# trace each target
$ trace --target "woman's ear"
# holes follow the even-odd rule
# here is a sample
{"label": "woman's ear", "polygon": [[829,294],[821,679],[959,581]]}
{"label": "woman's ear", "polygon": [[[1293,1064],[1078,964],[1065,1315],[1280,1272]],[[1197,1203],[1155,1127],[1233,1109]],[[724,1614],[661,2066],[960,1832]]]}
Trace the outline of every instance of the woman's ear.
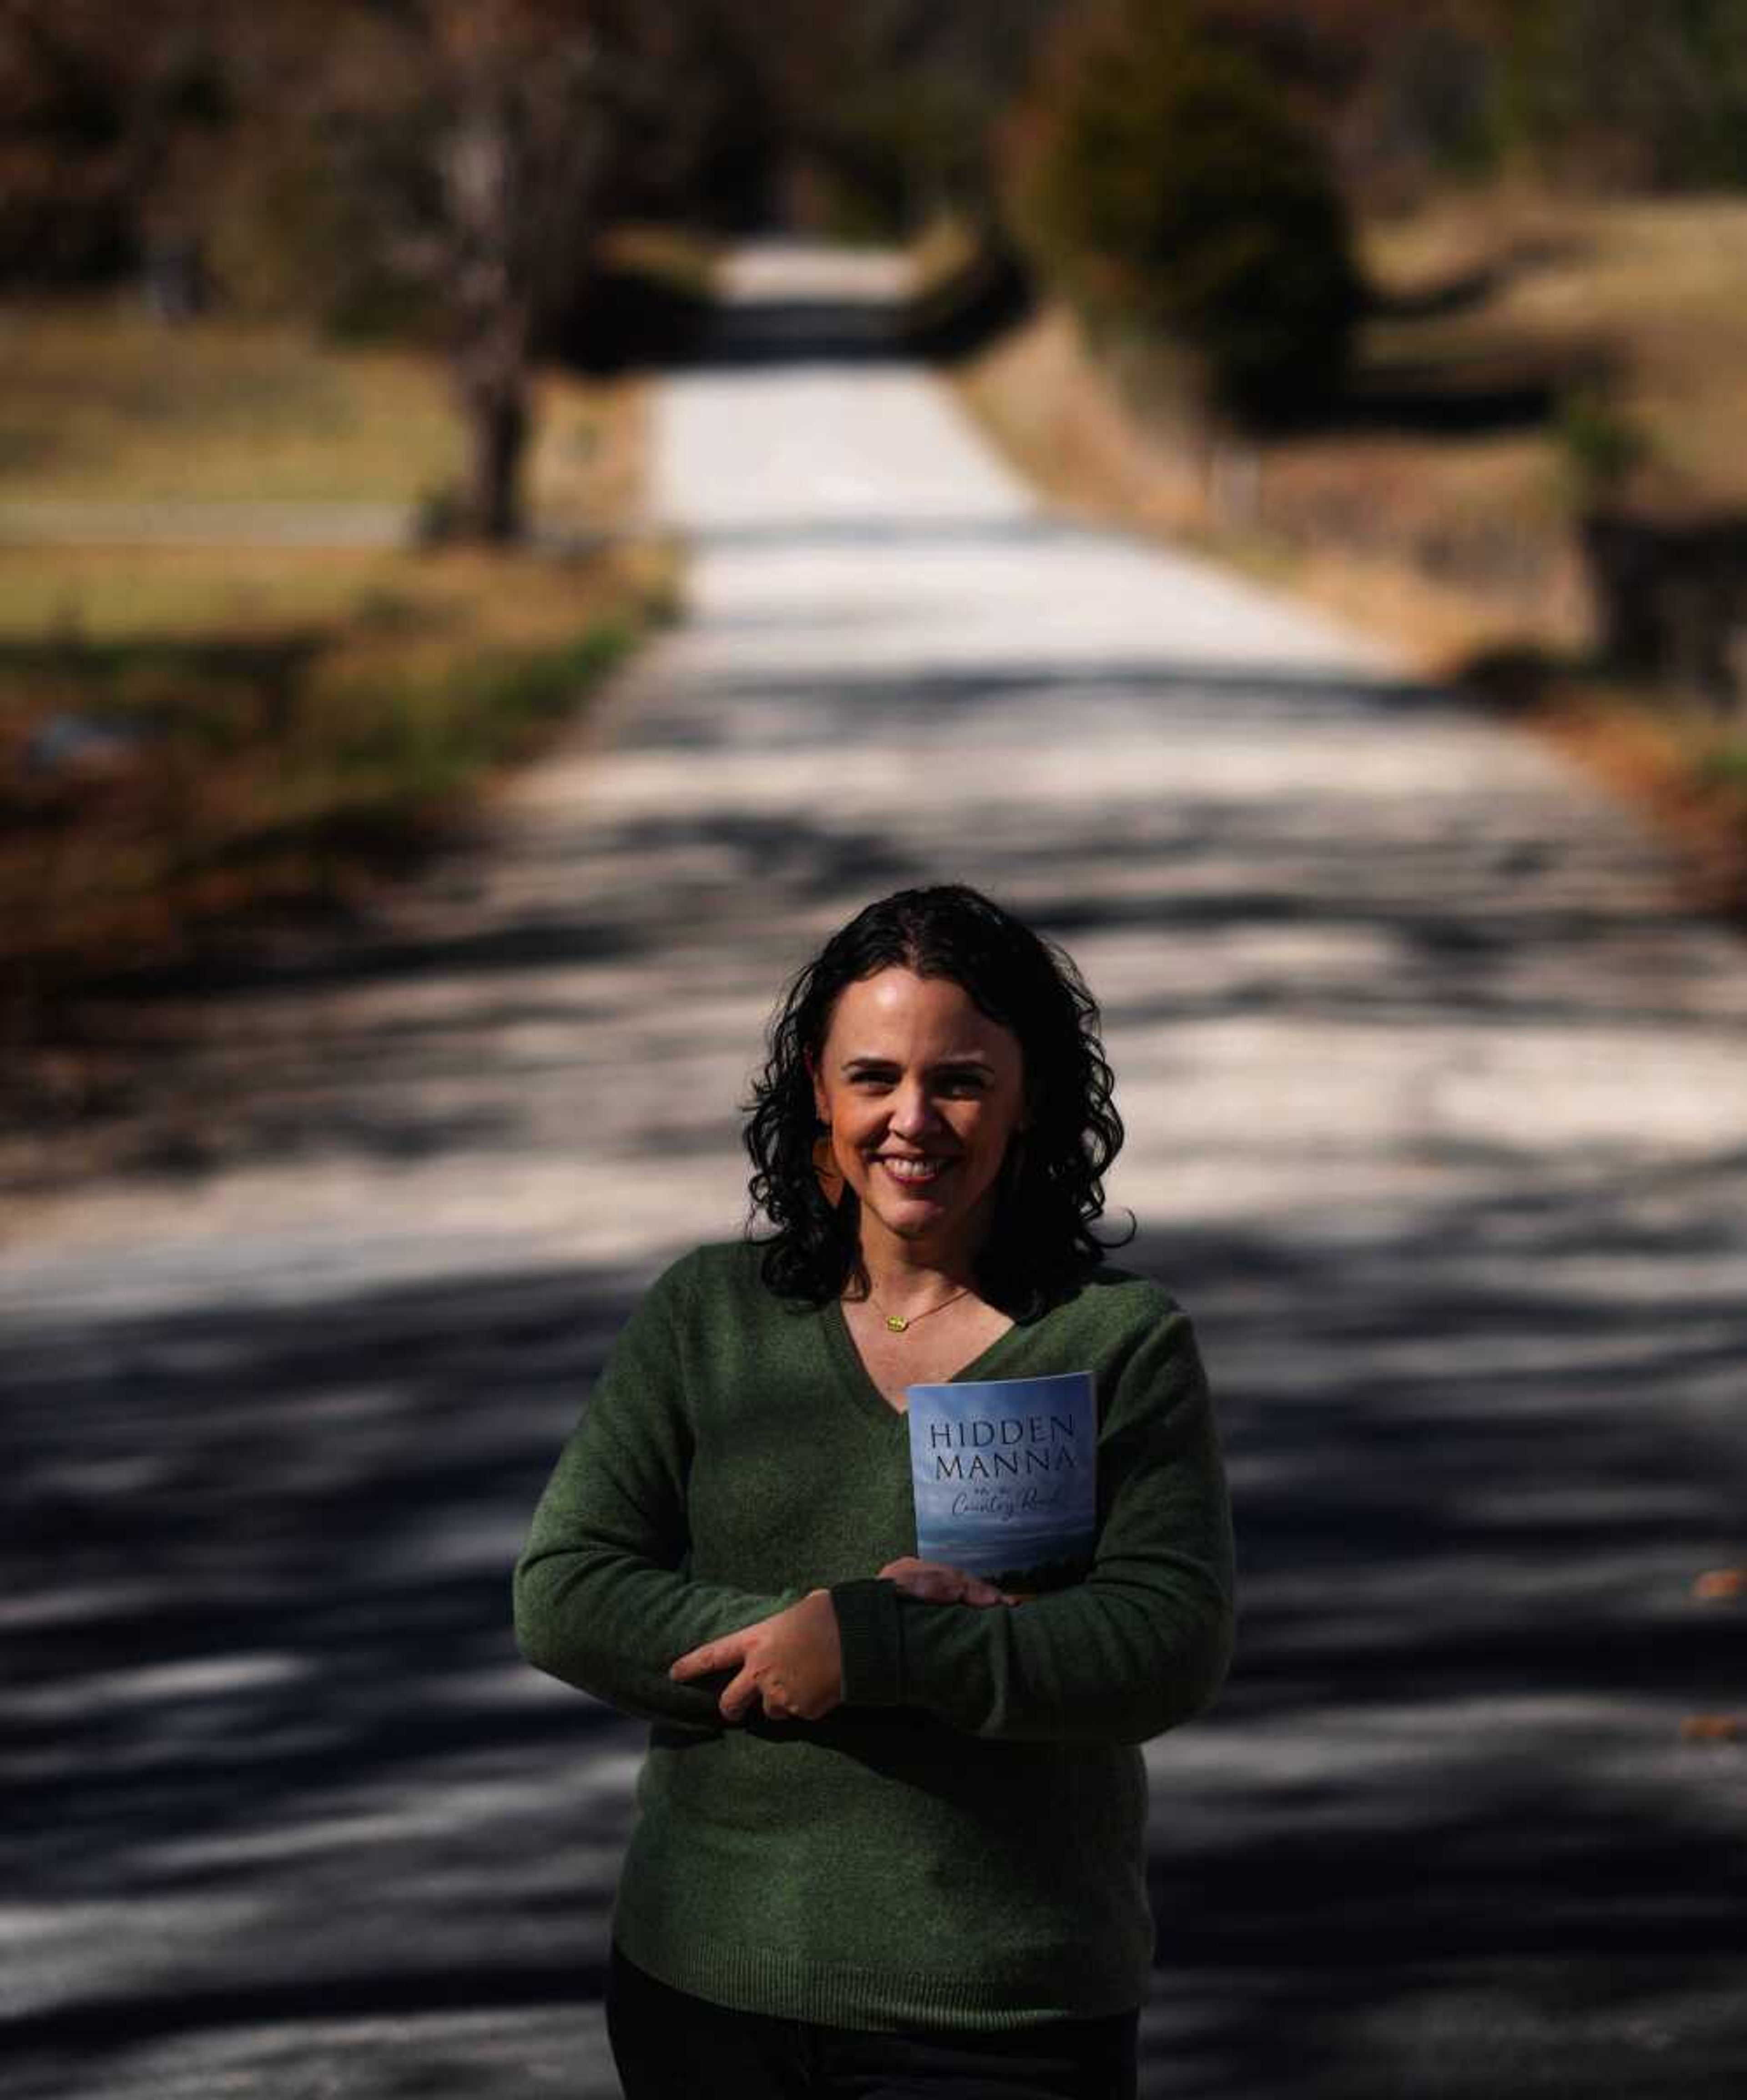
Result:
{"label": "woman's ear", "polygon": [[803,1053],[803,1061],[812,1082],[816,1114],[820,1123],[829,1127],[829,1119],[825,1092],[814,1057],[810,1054]]}

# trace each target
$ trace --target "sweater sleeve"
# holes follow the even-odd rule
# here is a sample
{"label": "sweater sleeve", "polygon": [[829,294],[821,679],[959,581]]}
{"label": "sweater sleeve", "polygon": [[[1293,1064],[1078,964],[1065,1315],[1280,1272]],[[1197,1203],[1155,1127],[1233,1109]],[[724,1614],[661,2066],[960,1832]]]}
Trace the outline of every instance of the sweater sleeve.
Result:
{"label": "sweater sleeve", "polygon": [[688,1577],[686,1492],[692,1440],[682,1379],[679,1328],[688,1313],[687,1264],[682,1260],[655,1283],[623,1330],[543,1492],[514,1577],[515,1634],[520,1652],[529,1664],[641,1719],[719,1731],[719,1681],[676,1684],[666,1674],[670,1662],[692,1648],[765,1617],[798,1599],[800,1590],[765,1595]]}
{"label": "sweater sleeve", "polygon": [[1228,1498],[1209,1390],[1188,1318],[1174,1307],[1133,1349],[1106,1403],[1098,1449],[1103,1515],[1093,1568],[1080,1584],[1010,1607],[976,1608],[920,1602],[883,1581],[850,1581],[832,1588],[843,1643],[847,1704],[920,1706],[963,1732],[995,1740],[1136,1744],[1165,1732],[1211,1705],[1230,1665],[1234,1627],[1234,1549]]}

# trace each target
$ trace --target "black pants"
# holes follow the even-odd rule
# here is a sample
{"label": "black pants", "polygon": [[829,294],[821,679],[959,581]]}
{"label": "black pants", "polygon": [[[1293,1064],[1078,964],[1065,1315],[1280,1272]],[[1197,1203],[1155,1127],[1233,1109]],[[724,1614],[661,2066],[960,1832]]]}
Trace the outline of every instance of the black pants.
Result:
{"label": "black pants", "polygon": [[941,2031],[888,2035],[728,2010],[665,1985],[632,1964],[613,1946],[606,2001],[608,2032],[626,2100],[1136,2100],[1138,2013],[1058,2021],[988,2034]]}

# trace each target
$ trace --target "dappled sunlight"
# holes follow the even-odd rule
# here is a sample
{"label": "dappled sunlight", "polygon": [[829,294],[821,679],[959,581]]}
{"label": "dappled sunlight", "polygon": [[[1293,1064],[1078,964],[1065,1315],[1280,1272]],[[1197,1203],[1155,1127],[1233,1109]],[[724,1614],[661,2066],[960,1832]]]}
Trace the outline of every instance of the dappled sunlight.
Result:
{"label": "dappled sunlight", "polygon": [[[1678,1740],[1681,1716],[1739,1696],[1738,1624],[1688,1586],[1741,1551],[1739,1378],[1747,1091],[1747,966],[1733,938],[1685,912],[1652,839],[1533,748],[1305,614],[1184,560],[1049,520],[980,470],[961,491],[944,410],[915,374],[853,359],[790,388],[766,364],[702,366],[672,394],[663,487],[697,527],[692,618],[614,682],[598,718],[493,801],[462,845],[342,929],[291,931],[230,963],[112,986],[97,1008],[161,1051],[73,1141],[11,1146],[4,1181],[30,1222],[7,1259],[5,1386],[20,1515],[7,1533],[0,1638],[17,1686],[6,1776],[33,1842],[7,1863],[33,2097],[81,2051],[130,2100],[281,2081],[432,2051],[457,2091],[510,2050],[529,2092],[600,2062],[594,2007],[642,1731],[521,1665],[510,1635],[509,1570],[540,1487],[615,1331],[655,1269],[687,1244],[737,1230],[745,1198],[738,1116],[781,981],[870,895],[948,877],[979,882],[1068,945],[1101,999],[1130,1144],[1108,1185],[1141,1229],[1117,1260],[1162,1280],[1194,1313],[1218,1396],[1239,1524],[1238,1661],[1215,1712],[1151,1748],[1161,1986],[1144,2032],[1164,2089],[1238,2096],[1498,2093],[1479,2018],[1537,2047],[1575,1993],[1573,2090],[1656,2093],[1658,2033],[1727,2049],[1727,1996],[1692,1989],[1743,1902],[1738,1753]],[[1426,2084],[1414,2039],[1448,2030],[1447,2076]]]}

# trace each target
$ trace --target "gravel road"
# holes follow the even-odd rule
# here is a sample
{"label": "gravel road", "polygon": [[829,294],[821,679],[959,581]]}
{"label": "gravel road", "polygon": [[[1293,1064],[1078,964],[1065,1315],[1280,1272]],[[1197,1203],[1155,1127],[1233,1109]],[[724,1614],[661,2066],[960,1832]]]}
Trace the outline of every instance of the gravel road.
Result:
{"label": "gravel road", "polygon": [[11,1674],[4,1783],[23,1820],[3,1858],[11,2100],[608,2094],[597,1991],[639,1732],[520,1667],[508,1638],[506,1573],[536,1493],[606,1340],[656,1265],[742,1217],[736,1113],[780,980],[857,903],[905,882],[959,877],[989,887],[1068,943],[1102,999],[1130,1143],[1109,1189],[1142,1227],[1124,1260],[1168,1281],[1196,1316],[1219,1396],[1240,1525],[1241,1653],[1216,1714],[1151,1748],[1161,1953],[1143,2090],[1177,2100],[1493,2100],[1518,2094],[1733,2099],[1746,2073],[1747,1743],[1683,1741],[1683,1716],[1747,1709],[1740,1605],[1694,1602],[1692,1577],[1747,1556],[1747,950],[1683,907],[1656,842],[1544,751],[1404,677],[1382,650],[1192,560],[1052,517],[989,456],[931,377],[881,351],[889,262],[772,246],[738,259],[718,358],[662,387],[654,505],[693,545],[689,617],[633,664],[565,745],[497,800],[470,844],[346,940],[286,938],[266,960],[162,989],[130,1019],[166,1048],[94,1130],[5,1146],[4,1400],[15,1455],[0,1625]]}

